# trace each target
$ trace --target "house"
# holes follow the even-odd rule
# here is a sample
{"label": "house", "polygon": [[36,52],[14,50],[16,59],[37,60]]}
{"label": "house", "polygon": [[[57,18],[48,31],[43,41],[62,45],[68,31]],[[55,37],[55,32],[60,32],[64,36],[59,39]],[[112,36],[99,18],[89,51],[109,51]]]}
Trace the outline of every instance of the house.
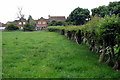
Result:
{"label": "house", "polygon": [[10,25],[8,24],[13,24],[18,26],[19,27],[21,28],[19,29],[23,29],[23,27],[27,22],[27,20],[23,18],[21,18],[21,19],[13,21],[8,21],[5,26]]}
{"label": "house", "polygon": [[16,20],[12,23],[16,25],[22,29],[23,29],[23,27],[27,22],[27,20],[23,18],[22,18],[18,20]]}
{"label": "house", "polygon": [[2,27],[2,23],[0,21],[0,27]]}
{"label": "house", "polygon": [[13,22],[9,21],[6,23],[6,25],[13,24]]}
{"label": "house", "polygon": [[5,28],[3,23],[1,21],[0,23],[0,31],[4,30]]}
{"label": "house", "polygon": [[6,24],[2,23],[2,27],[6,27]]}
{"label": "house", "polygon": [[40,19],[36,20],[36,25],[35,30],[39,30],[44,29],[47,27],[47,22],[48,20],[42,17]]}
{"label": "house", "polygon": [[55,20],[61,21],[65,21],[65,16],[50,16],[49,14],[49,19],[46,19],[42,17],[40,19],[36,20],[36,25],[35,30],[39,30],[47,28],[48,24],[47,23],[52,21]]}
{"label": "house", "polygon": [[21,28],[19,29],[23,29],[23,27],[27,22],[27,20],[23,18],[22,18],[18,20],[14,20],[13,22],[7,22],[7,26],[9,24],[13,24],[18,26],[19,27]]}

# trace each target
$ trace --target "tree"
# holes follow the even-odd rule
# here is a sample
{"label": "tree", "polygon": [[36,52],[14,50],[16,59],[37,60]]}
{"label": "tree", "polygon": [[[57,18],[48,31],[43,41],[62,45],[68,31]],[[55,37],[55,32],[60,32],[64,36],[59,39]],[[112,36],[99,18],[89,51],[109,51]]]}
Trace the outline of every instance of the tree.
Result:
{"label": "tree", "polygon": [[33,31],[35,28],[36,27],[31,24],[27,23],[28,24],[25,24],[23,28],[25,32],[26,31]]}
{"label": "tree", "polygon": [[99,14],[99,9],[97,8],[93,8],[92,10],[91,8],[92,16],[94,16]]}
{"label": "tree", "polygon": [[120,16],[120,1],[116,2],[110,2],[108,6],[110,14],[110,15],[115,14],[115,15],[119,14]]}
{"label": "tree", "polygon": [[8,24],[6,28],[4,29],[10,31],[19,30],[19,27],[13,24]]}
{"label": "tree", "polygon": [[28,18],[28,23],[32,22],[30,21],[33,20],[32,16],[30,14]]}
{"label": "tree", "polygon": [[27,20],[29,24],[33,25],[34,27],[36,24],[36,23],[34,19],[33,19],[31,15],[29,15],[28,20]]}
{"label": "tree", "polygon": [[22,25],[23,28],[24,25],[22,19],[24,19],[24,14],[22,14],[22,8],[18,8],[17,18],[19,19]]}
{"label": "tree", "polygon": [[90,11],[92,11],[92,16],[97,15],[100,17],[104,17],[105,15],[109,15],[109,11],[107,6],[99,6],[98,8],[94,8]]}
{"label": "tree", "polygon": [[67,18],[66,22],[71,22],[75,25],[79,25],[83,24],[87,21],[89,20],[90,16],[90,11],[88,9],[84,9],[77,7],[79,8],[74,9],[71,13]]}
{"label": "tree", "polygon": [[94,8],[90,11],[92,11],[92,16],[97,15],[100,17],[104,17],[106,15],[111,15],[115,14],[115,15],[119,14],[120,17],[120,1],[117,2],[110,2],[108,6],[103,6],[105,5],[101,6],[97,7],[99,8]]}

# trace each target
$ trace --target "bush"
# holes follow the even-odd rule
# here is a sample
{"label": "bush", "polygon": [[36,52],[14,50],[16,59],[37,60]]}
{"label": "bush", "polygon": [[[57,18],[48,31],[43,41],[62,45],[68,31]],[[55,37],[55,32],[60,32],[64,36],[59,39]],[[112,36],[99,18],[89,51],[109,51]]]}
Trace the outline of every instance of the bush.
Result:
{"label": "bush", "polygon": [[10,31],[19,30],[19,27],[13,24],[8,24],[6,28],[4,29]]}
{"label": "bush", "polygon": [[61,21],[54,20],[50,22],[49,21],[48,26],[59,26],[64,25],[66,24],[62,21]]}
{"label": "bush", "polygon": [[28,23],[24,25],[23,30],[26,31],[33,31],[35,28],[36,27],[31,24]]}
{"label": "bush", "polygon": [[48,31],[52,32],[56,32],[65,28],[64,26],[50,26],[46,29],[48,29]]}

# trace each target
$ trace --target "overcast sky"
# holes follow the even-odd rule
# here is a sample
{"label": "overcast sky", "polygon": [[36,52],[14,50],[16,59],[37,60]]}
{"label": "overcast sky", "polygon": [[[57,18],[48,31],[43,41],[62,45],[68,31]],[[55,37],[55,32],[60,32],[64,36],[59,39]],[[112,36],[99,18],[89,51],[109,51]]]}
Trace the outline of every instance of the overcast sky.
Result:
{"label": "overcast sky", "polygon": [[88,8],[90,10],[93,8],[98,7],[103,5],[107,5],[110,3],[108,2],[118,1],[120,0],[0,0],[0,22],[6,23],[8,21],[12,21],[16,19],[17,19],[18,7],[21,8],[21,7],[23,8],[22,13],[25,14],[25,18],[29,17],[27,16],[29,15],[33,15],[31,16],[35,19],[37,19],[41,17],[48,18],[48,15],[55,16],[63,16],[67,17],[71,12],[72,11],[76,8],[78,7],[83,8]]}

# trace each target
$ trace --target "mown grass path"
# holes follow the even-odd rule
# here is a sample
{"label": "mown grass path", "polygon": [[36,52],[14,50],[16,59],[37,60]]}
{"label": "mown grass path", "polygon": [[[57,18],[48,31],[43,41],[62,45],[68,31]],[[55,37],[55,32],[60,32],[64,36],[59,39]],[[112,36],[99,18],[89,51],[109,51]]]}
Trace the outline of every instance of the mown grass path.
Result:
{"label": "mown grass path", "polygon": [[79,45],[72,41],[66,40],[68,39],[64,36],[57,34],[59,33],[41,31],[38,31],[34,32],[3,32],[3,40],[2,44],[3,50],[3,78],[119,78],[120,76],[120,72],[119,72],[112,70],[112,68],[108,66],[103,63],[99,63],[98,60],[98,55],[97,57],[95,53],[89,51],[86,46],[82,45]]}

